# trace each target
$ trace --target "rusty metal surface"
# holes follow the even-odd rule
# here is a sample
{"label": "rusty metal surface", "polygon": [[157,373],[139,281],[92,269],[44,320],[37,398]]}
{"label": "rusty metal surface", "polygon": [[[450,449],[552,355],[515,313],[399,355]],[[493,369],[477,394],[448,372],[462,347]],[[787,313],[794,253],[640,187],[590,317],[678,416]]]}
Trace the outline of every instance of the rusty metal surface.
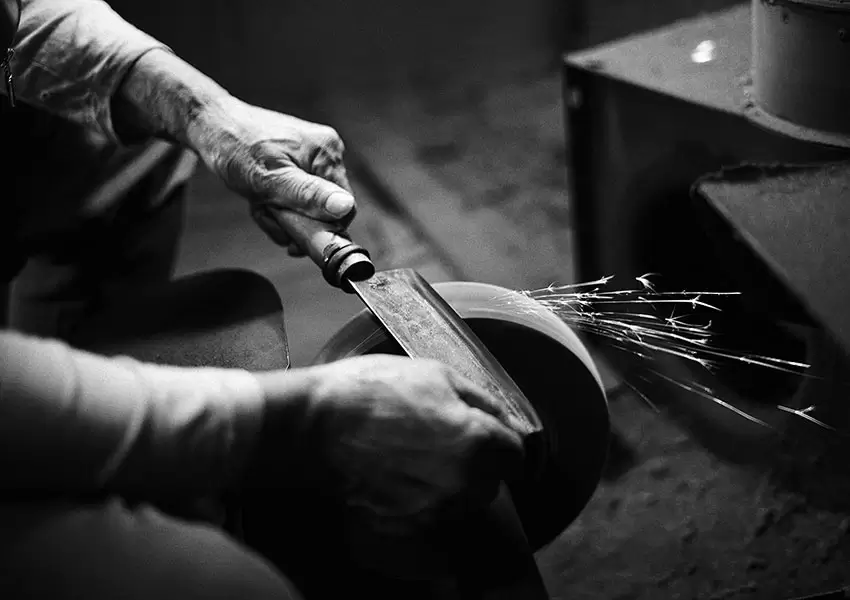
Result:
{"label": "rusty metal surface", "polygon": [[399,269],[379,272],[364,282],[350,282],[357,294],[409,356],[439,360],[454,368],[465,377],[488,391],[506,407],[528,434],[536,433],[543,427],[533,408],[510,376],[451,307],[416,271],[409,269]]}

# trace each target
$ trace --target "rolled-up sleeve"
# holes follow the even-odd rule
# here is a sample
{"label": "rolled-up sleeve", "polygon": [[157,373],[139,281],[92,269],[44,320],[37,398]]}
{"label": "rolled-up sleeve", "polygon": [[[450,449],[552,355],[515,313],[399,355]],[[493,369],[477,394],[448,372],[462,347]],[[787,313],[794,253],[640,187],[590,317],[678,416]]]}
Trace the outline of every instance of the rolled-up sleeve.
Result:
{"label": "rolled-up sleeve", "polygon": [[14,46],[15,54],[12,63],[16,94],[20,100],[81,125],[113,142],[118,142],[112,123],[111,99],[127,72],[142,55],[154,49],[170,50],[167,46],[141,31],[123,19],[103,0],[23,0],[19,33]]}
{"label": "rolled-up sleeve", "polygon": [[192,369],[145,364],[128,358],[111,359],[73,349],[61,342],[34,338],[10,332],[0,332],[0,495],[33,491],[54,491],[92,493],[106,490],[139,494],[179,492],[205,493],[219,491],[237,481],[259,435],[264,407],[263,393],[255,376],[243,370],[207,368]]}

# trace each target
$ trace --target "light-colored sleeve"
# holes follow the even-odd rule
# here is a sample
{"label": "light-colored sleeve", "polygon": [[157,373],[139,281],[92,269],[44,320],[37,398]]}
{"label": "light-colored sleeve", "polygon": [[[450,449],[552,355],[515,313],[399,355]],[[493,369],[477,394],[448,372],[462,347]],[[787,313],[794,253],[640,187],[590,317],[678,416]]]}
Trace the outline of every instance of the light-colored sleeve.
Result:
{"label": "light-colored sleeve", "polygon": [[12,63],[16,95],[22,101],[82,125],[111,142],[118,142],[112,122],[111,99],[127,72],[142,55],[153,49],[170,49],[124,20],[103,0],[23,0],[20,26],[14,47],[15,53]]}
{"label": "light-colored sleeve", "polygon": [[111,359],[73,349],[61,342],[28,337],[16,333],[0,332],[0,491],[56,490],[82,493],[105,491],[141,493],[166,491],[201,493],[220,491],[240,473],[260,431],[264,404],[263,394],[256,377],[245,371],[233,369],[167,367],[141,363],[130,358]]}

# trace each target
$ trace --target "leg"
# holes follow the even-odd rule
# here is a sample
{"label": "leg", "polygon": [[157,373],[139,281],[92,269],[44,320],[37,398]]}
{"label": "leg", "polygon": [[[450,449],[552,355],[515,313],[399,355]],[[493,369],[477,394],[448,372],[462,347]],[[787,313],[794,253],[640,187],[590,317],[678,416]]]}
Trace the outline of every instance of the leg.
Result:
{"label": "leg", "polygon": [[282,301],[274,285],[262,276],[247,270],[222,269],[187,276],[165,283],[153,284],[129,297],[123,297],[80,321],[68,337],[74,346],[106,355],[125,354],[143,361],[182,366],[210,366],[247,369],[253,371],[287,369],[290,363],[284,325]]}
{"label": "leg", "polygon": [[116,499],[105,503],[90,505],[0,504],[0,597],[15,600],[27,598],[49,598],[53,600],[224,600],[234,598],[249,600],[300,600],[302,596],[287,579],[263,559],[212,527],[174,520],[148,507],[130,509]]}
{"label": "leg", "polygon": [[[92,177],[105,178],[106,183],[98,191],[66,192],[66,188],[74,190],[75,174],[68,173],[55,185],[42,192],[52,194],[51,198],[29,198],[36,208],[20,211],[18,217],[23,246],[30,249],[29,260],[12,285],[9,313],[10,326],[25,332],[64,339],[81,315],[94,311],[117,295],[132,296],[136,291],[171,278],[182,228],[187,179],[194,167],[194,158],[178,148],[162,150],[155,145],[133,155],[127,162],[115,167],[106,161],[103,167],[91,167],[97,156],[87,156],[80,169],[88,168]],[[50,233],[31,239],[26,232],[38,231],[42,218],[52,223]],[[19,190],[25,199],[34,194],[28,188]],[[50,151],[58,142],[47,146]]]}
{"label": "leg", "polygon": [[78,322],[86,315],[96,312],[117,296],[129,296],[155,283],[163,283],[171,278],[183,221],[185,187],[179,187],[162,203],[154,207],[145,206],[141,199],[134,198],[122,204],[116,214],[91,220],[82,228],[53,241],[39,253],[31,257],[12,285],[9,306],[10,327],[32,334],[67,339]]}

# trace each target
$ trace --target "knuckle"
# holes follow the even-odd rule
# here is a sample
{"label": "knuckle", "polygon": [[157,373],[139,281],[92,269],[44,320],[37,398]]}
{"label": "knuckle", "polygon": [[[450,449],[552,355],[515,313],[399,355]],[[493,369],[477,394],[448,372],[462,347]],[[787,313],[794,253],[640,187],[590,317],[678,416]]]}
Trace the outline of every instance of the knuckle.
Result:
{"label": "knuckle", "polygon": [[332,126],[326,125],[319,125],[316,134],[317,139],[321,141],[324,145],[329,146],[335,143],[339,138],[339,134]]}
{"label": "knuckle", "polygon": [[316,186],[311,178],[305,177],[299,177],[295,172],[289,172],[280,177],[278,189],[281,195],[287,200],[299,202],[309,202],[313,200],[317,191]]}
{"label": "knuckle", "polygon": [[323,150],[321,150],[311,162],[310,169],[313,174],[322,175],[327,177],[335,175],[343,164],[339,159],[339,158]]}
{"label": "knuckle", "polygon": [[272,203],[279,208],[286,209],[293,209],[299,207],[304,203],[300,191],[296,186],[287,184],[288,185],[278,186],[274,189],[274,193],[270,195]]}
{"label": "knuckle", "polygon": [[336,129],[331,126],[323,125],[323,133],[326,140],[330,143],[336,143],[340,141],[340,136]]}
{"label": "knuckle", "polygon": [[301,144],[296,140],[264,139],[252,144],[246,149],[246,153],[252,163],[253,163],[260,169],[270,172],[287,166],[293,164],[292,157],[298,155],[301,149]]}
{"label": "knuckle", "polygon": [[465,434],[468,441],[468,450],[471,455],[477,454],[480,451],[482,443],[488,436],[488,428],[482,422],[478,415],[476,415],[474,410],[470,410],[465,423]]}
{"label": "knuckle", "polygon": [[444,367],[443,363],[435,359],[427,358],[418,358],[417,361],[420,367],[424,372],[433,373],[435,374],[440,372]]}
{"label": "knuckle", "polygon": [[319,136],[320,144],[321,149],[327,154],[338,160],[342,157],[345,148],[342,140],[338,132],[332,127],[328,126],[324,126]]}

